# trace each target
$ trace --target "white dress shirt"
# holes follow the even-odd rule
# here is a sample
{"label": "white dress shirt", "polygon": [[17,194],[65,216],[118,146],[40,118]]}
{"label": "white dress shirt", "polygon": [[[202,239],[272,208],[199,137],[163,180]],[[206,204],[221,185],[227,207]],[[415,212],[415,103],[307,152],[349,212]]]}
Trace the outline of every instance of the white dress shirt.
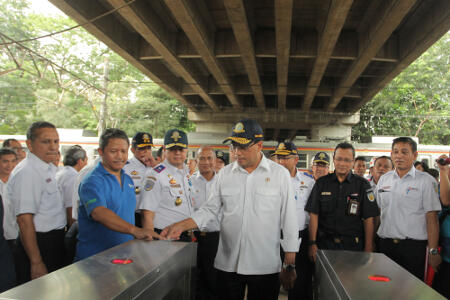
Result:
{"label": "white dress shirt", "polygon": [[146,178],[146,173],[153,168],[148,167],[140,161],[135,157],[132,157],[123,168],[126,173],[132,178],[135,187],[136,197],[136,209],[140,208],[141,201],[142,203],[143,188]]}
{"label": "white dress shirt", "polygon": [[211,220],[216,218],[221,211],[222,217],[220,227],[220,242],[214,265],[218,269],[228,272],[235,272],[246,275],[269,274],[280,272],[281,267],[280,248],[280,230],[283,230],[284,239],[281,244],[285,252],[297,252],[299,248],[298,227],[296,212],[295,194],[291,182],[289,172],[282,166],[269,160],[261,153],[262,158],[256,169],[249,173],[235,162],[223,168],[217,175],[217,179],[213,186],[209,199],[198,211],[193,214],[193,219],[200,230],[204,230]]}
{"label": "white dress shirt", "polygon": [[[189,173],[189,169],[184,165],[182,169],[176,168],[166,160],[153,169],[147,172],[143,190],[142,201],[138,209],[149,210],[155,212],[154,223],[154,228],[158,229],[162,229],[174,223],[190,217],[194,210],[191,200],[191,188],[192,184]],[[177,198],[180,198],[181,202],[177,205]]]}
{"label": "white dress shirt", "polygon": [[16,216],[27,213],[34,214],[33,219],[36,232],[46,232],[57,229],[62,229],[67,223],[64,205],[59,187],[55,177],[57,167],[52,163],[47,163],[40,159],[32,153],[29,153],[27,157],[14,168],[7,185],[7,195],[14,205],[14,211]]}
{"label": "white dress shirt", "polygon": [[65,166],[58,170],[55,177],[59,185],[61,191],[65,208],[72,207],[72,200],[76,181],[78,173],[74,167],[70,166]]}
{"label": "white dress shirt", "polygon": [[[192,175],[191,179],[193,187],[191,197],[193,206],[195,212],[207,201],[211,191],[211,189],[217,177],[217,174],[214,175],[212,179],[208,181],[205,177],[201,175],[199,171],[198,171]],[[219,218],[216,218],[211,220],[206,226],[205,232],[213,232],[220,230]]]}
{"label": "white dress shirt", "polygon": [[305,229],[309,224],[309,213],[304,210],[306,204],[315,182],[313,179],[298,171],[297,171],[296,175],[291,178],[295,193],[295,198],[297,207],[298,229],[300,231]]}
{"label": "white dress shirt", "polygon": [[441,205],[438,196],[437,187],[437,183],[434,178],[427,173],[419,171],[412,167],[407,174],[400,178],[395,170],[390,171],[381,176],[375,190],[376,199],[381,213],[381,223],[377,233],[380,237],[384,238],[426,240],[428,240],[426,220],[426,213],[432,211],[441,211]]}
{"label": "white dress shirt", "polygon": [[79,188],[80,185],[85,176],[93,170],[102,159],[99,155],[94,161],[94,162],[86,166],[82,169],[80,171],[77,175],[77,177],[75,181],[74,186],[72,198],[72,218],[77,221],[78,215],[78,210],[80,201],[78,192]]}
{"label": "white dress shirt", "polygon": [[12,202],[8,200],[7,193],[7,181],[6,183],[0,180],[0,194],[3,202],[4,212],[3,224],[4,234],[4,238],[7,240],[13,240],[17,238],[19,231],[18,226],[14,212],[14,207]]}

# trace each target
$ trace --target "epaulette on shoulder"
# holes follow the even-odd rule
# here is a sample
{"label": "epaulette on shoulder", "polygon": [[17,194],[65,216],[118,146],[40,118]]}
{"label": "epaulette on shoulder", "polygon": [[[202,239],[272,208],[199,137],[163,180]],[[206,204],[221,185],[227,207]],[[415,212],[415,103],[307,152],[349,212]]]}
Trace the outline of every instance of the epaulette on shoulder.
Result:
{"label": "epaulette on shoulder", "polygon": [[163,171],[166,167],[164,165],[160,164],[161,165],[156,166],[154,169],[155,172],[159,173]]}
{"label": "epaulette on shoulder", "polygon": [[310,174],[306,172],[303,172],[303,174],[313,179],[315,178]]}

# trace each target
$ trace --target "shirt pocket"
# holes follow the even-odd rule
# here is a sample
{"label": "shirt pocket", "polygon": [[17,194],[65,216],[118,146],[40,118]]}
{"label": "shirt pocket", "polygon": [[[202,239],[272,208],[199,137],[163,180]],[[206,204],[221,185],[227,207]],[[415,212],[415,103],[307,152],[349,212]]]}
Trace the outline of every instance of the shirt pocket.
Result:
{"label": "shirt pocket", "polygon": [[237,211],[239,207],[240,197],[240,191],[236,189],[232,189],[228,188],[227,189],[223,189],[221,192],[222,201],[223,205],[223,210],[224,214],[232,214]]}
{"label": "shirt pocket", "polygon": [[422,193],[418,190],[411,190],[405,194],[404,197],[403,202],[405,206],[406,209],[411,212],[418,212],[423,210],[422,197]]}
{"label": "shirt pocket", "polygon": [[260,212],[272,212],[276,211],[279,206],[280,200],[280,194],[277,188],[258,188],[256,191],[254,200],[253,202],[255,211]]}
{"label": "shirt pocket", "polygon": [[38,210],[42,212],[48,212],[56,210],[61,206],[61,208],[63,204],[63,200],[62,198],[59,194],[59,188],[55,180],[54,182],[46,183],[42,194],[42,198],[40,202],[39,208]]}
{"label": "shirt pocket", "polygon": [[323,214],[328,214],[332,213],[335,209],[335,204],[334,200],[332,196],[321,196],[320,201],[320,212],[325,213]]}

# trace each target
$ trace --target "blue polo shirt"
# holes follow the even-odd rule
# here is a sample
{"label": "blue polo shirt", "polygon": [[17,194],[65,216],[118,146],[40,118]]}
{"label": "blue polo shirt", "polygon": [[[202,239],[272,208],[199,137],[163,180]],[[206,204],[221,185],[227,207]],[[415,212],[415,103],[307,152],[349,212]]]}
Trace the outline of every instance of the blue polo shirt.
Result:
{"label": "blue polo shirt", "polygon": [[121,187],[116,177],[105,169],[101,163],[97,163],[99,164],[84,178],[79,187],[80,205],[78,211],[78,220],[79,228],[76,261],[93,255],[133,239],[133,235],[125,234],[111,230],[91,218],[91,212],[97,207],[102,206],[108,208],[128,223],[135,225],[134,213],[136,206],[136,202],[134,185],[132,179],[121,169]]}

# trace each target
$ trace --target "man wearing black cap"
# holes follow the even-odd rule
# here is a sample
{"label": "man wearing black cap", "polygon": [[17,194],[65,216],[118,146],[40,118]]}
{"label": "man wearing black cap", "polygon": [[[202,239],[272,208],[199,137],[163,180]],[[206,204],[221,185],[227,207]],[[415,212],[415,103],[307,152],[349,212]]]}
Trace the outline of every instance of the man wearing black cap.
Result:
{"label": "man wearing black cap", "polygon": [[222,168],[226,166],[227,163],[226,160],[224,152],[220,151],[216,151],[215,169],[215,172],[219,172]]}
{"label": "man wearing black cap", "polygon": [[[188,141],[186,133],[177,129],[171,129],[165,135],[164,144],[166,159],[161,163],[147,173],[143,189],[142,201],[139,207],[143,216],[143,227],[151,229],[158,233],[167,226],[173,223],[184,219],[190,217],[194,210],[191,198],[191,192],[192,184],[189,173],[189,169],[184,162],[187,155]],[[191,235],[184,233],[181,238],[182,241],[191,241]]]}
{"label": "man wearing black cap", "polygon": [[317,152],[313,159],[312,171],[314,180],[318,180],[319,178],[329,174],[329,170],[330,158],[328,154],[324,152]]}
{"label": "man wearing black cap", "polygon": [[[132,179],[135,187],[136,201],[136,208],[139,208],[142,201],[142,191],[146,176],[147,171],[152,168],[151,167],[153,160],[151,148],[153,145],[153,141],[152,136],[148,133],[143,132],[139,132],[135,134],[132,140],[132,144],[131,151],[134,156],[128,160],[126,164],[123,169]],[[141,215],[137,209],[135,216],[136,227],[137,226],[141,227]]]}
{"label": "man wearing black cap", "polygon": [[295,198],[297,206],[297,210],[299,238],[301,239],[301,244],[295,262],[297,274],[299,274],[293,288],[289,290],[288,299],[312,299],[312,282],[313,266],[308,257],[308,246],[309,236],[308,232],[309,216],[307,212],[305,212],[304,208],[315,182],[312,178],[297,170],[297,164],[299,160],[297,148],[293,142],[285,142],[278,145],[274,154],[277,158],[278,163],[284,166],[289,172],[291,176],[291,180],[295,193]]}
{"label": "man wearing black cap", "polygon": [[[221,300],[243,299],[247,287],[247,299],[277,299],[279,292],[279,276],[284,286],[290,289],[295,281],[295,254],[298,250],[299,245],[295,195],[290,179],[289,172],[283,167],[267,159],[261,151],[263,147],[263,129],[252,119],[243,119],[234,126],[231,136],[224,141],[231,141],[236,161],[228,165],[218,173],[209,198],[192,217],[165,228],[161,236],[176,238],[184,231],[195,228],[204,230],[210,221],[218,218],[220,213],[220,237],[219,246],[214,265],[218,272],[218,294]],[[285,252],[284,264],[280,260],[280,243]],[[281,229],[284,233],[281,240]]]}
{"label": "man wearing black cap", "polygon": [[369,252],[373,251],[374,229],[374,218],[380,214],[372,189],[368,181],[361,177],[353,175],[351,171],[355,157],[355,150],[351,144],[345,142],[337,145],[334,151],[333,160],[335,168],[335,172],[317,179],[305,208],[310,213],[309,238],[309,257],[315,262],[317,249],[364,251]]}

